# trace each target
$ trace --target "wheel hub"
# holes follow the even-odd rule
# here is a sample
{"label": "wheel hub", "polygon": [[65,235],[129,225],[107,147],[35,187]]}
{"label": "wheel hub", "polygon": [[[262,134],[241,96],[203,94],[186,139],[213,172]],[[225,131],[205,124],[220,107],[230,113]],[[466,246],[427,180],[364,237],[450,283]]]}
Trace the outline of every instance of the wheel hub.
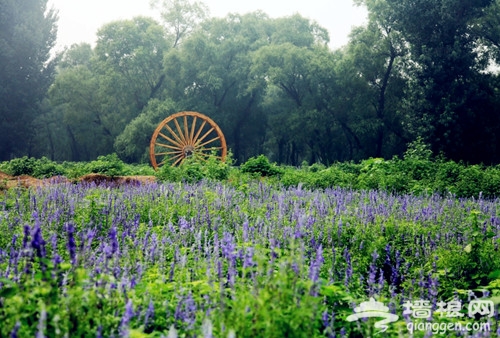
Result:
{"label": "wheel hub", "polygon": [[184,147],[183,152],[185,157],[189,157],[193,155],[194,151],[194,147],[190,145]]}

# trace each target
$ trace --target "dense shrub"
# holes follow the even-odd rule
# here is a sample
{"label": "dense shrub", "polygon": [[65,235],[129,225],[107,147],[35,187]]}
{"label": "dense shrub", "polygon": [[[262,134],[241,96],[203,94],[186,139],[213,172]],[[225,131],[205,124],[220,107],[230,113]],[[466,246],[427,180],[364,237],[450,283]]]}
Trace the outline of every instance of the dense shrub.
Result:
{"label": "dense shrub", "polygon": [[240,166],[240,170],[245,173],[254,173],[258,174],[262,176],[272,176],[279,175],[283,171],[275,164],[271,164],[268,158],[264,155],[260,155],[257,157],[252,157],[246,162]]}
{"label": "dense shrub", "polygon": [[56,176],[66,174],[63,166],[44,157],[40,159],[36,159],[31,157],[23,156],[25,157],[14,159],[8,162],[3,163],[0,169],[11,175],[16,176],[26,175],[33,176],[39,178],[44,178]]}
{"label": "dense shrub", "polygon": [[37,160],[36,165],[34,169],[33,176],[39,178],[48,178],[56,176],[60,176],[65,175],[65,170],[62,165],[50,160],[45,157],[40,158],[42,159]]}
{"label": "dense shrub", "polygon": [[196,159],[195,157],[190,157],[184,160],[179,166],[175,167],[167,165],[161,166],[156,173],[157,178],[163,181],[178,182],[183,181],[192,183],[197,182],[203,179],[217,180],[221,181],[227,179],[230,171],[230,164],[232,161],[230,153],[226,158],[226,161],[221,161],[214,155],[210,156],[205,160]]}
{"label": "dense shrub", "polygon": [[123,161],[119,159],[119,157],[115,154],[109,154],[111,155],[100,156],[95,160],[88,163],[86,167],[88,173],[96,173],[103,174],[109,176],[119,176],[124,174],[125,165]]}
{"label": "dense shrub", "polygon": [[405,154],[403,158],[395,158],[388,160],[380,158],[370,158],[357,163],[349,162],[335,163],[328,167],[320,163],[309,165],[305,163],[298,167],[279,166],[269,162],[268,158],[263,155],[251,158],[238,168],[232,166],[231,154],[223,163],[213,155],[205,161],[190,158],[177,167],[163,166],[157,172],[148,164],[127,164],[121,161],[116,154],[101,156],[90,162],[69,162],[57,163],[44,157],[39,159],[24,157],[0,163],[0,170],[14,176],[29,175],[40,178],[62,175],[72,179],[77,178],[89,173],[96,173],[109,176],[154,175],[160,180],[175,182],[197,182],[203,179],[218,180],[228,180],[231,184],[244,190],[246,184],[255,179],[265,180],[269,183],[278,184],[288,187],[299,186],[309,189],[323,189],[333,187],[342,187],[365,190],[375,190],[380,189],[398,194],[411,193],[417,195],[437,193],[441,195],[453,194],[459,197],[481,196],[491,198],[500,196],[500,166],[469,165],[448,160],[441,157],[434,159],[426,146],[416,141]]}
{"label": "dense shrub", "polygon": [[5,171],[9,174],[14,176],[27,175],[33,175],[36,166],[36,162],[37,162],[35,158],[28,158],[27,156],[23,156],[25,157],[13,159],[5,165]]}
{"label": "dense shrub", "polygon": [[368,189],[366,190],[374,189],[385,188],[386,184],[386,180],[387,176],[391,174],[391,166],[390,162],[385,161],[381,158],[371,158],[361,162],[361,168],[360,173],[357,179],[356,187],[362,189]]}
{"label": "dense shrub", "polygon": [[461,165],[453,161],[446,161],[440,160],[436,165],[436,169],[434,175],[430,175],[433,180],[433,190],[441,194],[452,193],[456,193],[456,183],[458,182],[460,174],[463,169],[463,165]]}
{"label": "dense shrub", "polygon": [[477,196],[482,192],[484,184],[484,170],[478,165],[472,165],[463,168],[460,172],[456,184],[452,189],[452,190],[458,197]]}

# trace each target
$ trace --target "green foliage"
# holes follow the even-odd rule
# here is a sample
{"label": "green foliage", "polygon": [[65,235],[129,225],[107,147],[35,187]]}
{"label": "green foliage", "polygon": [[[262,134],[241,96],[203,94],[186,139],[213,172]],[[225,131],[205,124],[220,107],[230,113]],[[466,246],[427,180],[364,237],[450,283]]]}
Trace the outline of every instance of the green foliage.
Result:
{"label": "green foliage", "polygon": [[116,138],[114,144],[114,148],[120,158],[129,163],[145,163],[149,162],[149,145],[154,131],[160,122],[168,116],[176,112],[175,105],[169,100],[161,101],[156,99],[152,99],[140,114],[130,122]]}
{"label": "green foliage", "polygon": [[258,174],[262,176],[274,176],[278,175],[282,173],[281,169],[275,164],[271,164],[268,158],[264,155],[259,155],[259,156],[251,158],[240,166],[240,170],[244,173]]}
{"label": "green foliage", "polygon": [[12,159],[6,166],[6,172],[11,175],[15,176],[26,175],[31,175],[35,172],[36,162],[37,162],[35,158],[28,158],[27,156],[23,156],[25,157]]}
{"label": "green foliage", "polygon": [[34,168],[33,176],[39,178],[48,178],[56,176],[61,176],[65,174],[65,171],[62,165],[50,160],[46,157],[42,157],[42,158],[36,161],[35,170]]}
{"label": "green foliage", "polygon": [[55,66],[57,59],[52,56],[51,50],[55,44],[57,32],[57,10],[47,7],[48,0],[19,2],[7,0],[1,0],[0,5],[0,79],[0,142],[0,160],[5,160],[28,153],[32,146],[33,137],[37,128],[33,126],[34,120],[45,112],[42,103],[55,76]]}
{"label": "green foliage", "polygon": [[12,159],[11,161],[5,162],[3,164],[0,168],[7,173],[14,176],[26,175],[33,176],[37,178],[46,178],[55,176],[64,175],[65,171],[62,165],[56,163],[44,157],[37,159],[30,157],[25,156],[21,158]]}
{"label": "green foliage", "polygon": [[92,173],[98,173],[103,174],[109,176],[118,176],[123,175],[125,166],[124,162],[119,159],[117,155],[114,153],[112,154],[103,156],[99,156],[96,160],[89,162],[86,166],[87,172]]}
{"label": "green foliage", "polygon": [[120,160],[116,154],[101,156],[90,162],[67,162],[57,163],[44,157],[39,159],[24,157],[0,163],[0,170],[11,175],[29,175],[39,178],[46,178],[54,176],[64,176],[74,179],[89,173],[97,173],[109,176],[154,175],[161,181],[178,182],[198,182],[204,179],[228,182],[244,192],[250,182],[257,179],[264,180],[271,184],[276,184],[291,187],[301,186],[308,189],[323,189],[337,187],[367,190],[375,190],[380,189],[399,194],[411,193],[417,195],[437,193],[444,196],[450,194],[460,197],[481,197],[494,198],[500,196],[500,166],[467,165],[442,158],[431,159],[425,147],[423,152],[409,151],[403,160],[396,157],[390,160],[371,158],[358,163],[346,162],[339,162],[329,166],[317,163],[309,166],[305,163],[300,168],[273,165],[264,155],[252,158],[238,168],[232,166],[232,154],[228,155],[224,163],[213,155],[205,160],[201,160],[191,157],[182,162],[179,166],[162,166],[156,171],[148,164],[127,164]]}
{"label": "green foliage", "polygon": [[286,168],[280,178],[280,182],[285,186],[298,186],[299,184],[305,188],[312,189],[322,189],[334,187],[354,187],[356,182],[357,175],[343,170],[338,166],[336,165],[326,168],[326,167],[318,164],[314,164],[309,167],[302,167],[302,169],[292,168]]}
{"label": "green foliage", "polygon": [[201,160],[193,156],[184,159],[179,166],[175,166],[165,165],[160,167],[156,174],[157,178],[163,181],[178,182],[185,181],[191,183],[197,182],[203,179],[216,180],[220,181],[228,179],[230,168],[230,164],[232,163],[231,154],[227,154],[225,162],[221,161],[214,153],[205,160]]}
{"label": "green foliage", "polygon": [[411,160],[409,159],[418,160],[430,160],[432,156],[432,150],[431,150],[429,145],[425,143],[424,143],[423,139],[419,136],[416,140],[409,143],[407,147],[407,149],[404,155],[404,159],[406,159]]}
{"label": "green foliage", "polygon": [[[321,328],[320,315],[322,308],[321,298],[311,295],[310,291],[313,286],[312,282],[305,279],[306,271],[298,272],[292,268],[295,262],[295,266],[300,259],[294,259],[293,254],[284,254],[284,259],[280,259],[275,265],[273,274],[260,274],[261,278],[250,288],[243,284],[234,291],[234,295],[228,302],[226,307],[216,312],[213,316],[215,324],[230,323],[232,329],[238,332],[238,337],[268,337],[272,338],[287,337],[318,337]],[[258,295],[253,294],[255,289],[259,290]],[[256,261],[266,258],[257,256]]]}

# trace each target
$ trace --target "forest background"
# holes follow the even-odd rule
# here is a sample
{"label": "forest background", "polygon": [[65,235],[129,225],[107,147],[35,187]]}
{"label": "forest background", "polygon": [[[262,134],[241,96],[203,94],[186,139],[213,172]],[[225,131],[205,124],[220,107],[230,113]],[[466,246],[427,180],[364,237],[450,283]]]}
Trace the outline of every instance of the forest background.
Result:
{"label": "forest background", "polygon": [[57,34],[57,11],[48,8],[45,0],[0,0],[0,161],[23,156],[42,157],[57,161],[89,161],[114,152],[124,161],[130,163],[147,162],[147,151],[153,130],[160,121],[176,111],[195,110],[209,116],[220,125],[237,164],[259,154],[281,164],[323,163],[327,165],[340,161],[358,161],[371,157],[390,159],[403,154],[411,141],[422,140],[434,152],[452,160],[490,165],[500,163],[500,115],[499,76],[496,65],[500,60],[500,0],[355,0],[356,4],[367,7],[369,13],[367,25],[353,29],[348,44],[334,51],[328,47],[328,31],[316,23],[299,15],[271,19],[266,13],[232,14],[222,18],[209,17],[204,3],[185,0],[156,1],[156,7],[161,13],[161,23],[146,17],[110,22],[99,29],[95,46],[85,43],[72,46],[60,54],[52,53]]}

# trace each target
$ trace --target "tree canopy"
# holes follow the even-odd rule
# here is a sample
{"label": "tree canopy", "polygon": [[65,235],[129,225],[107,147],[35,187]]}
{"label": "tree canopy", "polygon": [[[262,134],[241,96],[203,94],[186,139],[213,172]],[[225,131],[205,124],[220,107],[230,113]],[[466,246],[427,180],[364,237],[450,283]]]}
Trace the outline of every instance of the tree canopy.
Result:
{"label": "tree canopy", "polygon": [[0,160],[4,160],[30,152],[33,122],[43,110],[42,102],[55,75],[54,69],[55,63],[51,56],[50,52],[56,41],[57,27],[57,12],[53,9],[47,9],[47,0],[27,0],[22,2],[14,0],[0,0]]}
{"label": "tree canopy", "polygon": [[[2,104],[2,128],[13,132],[0,134],[5,140],[1,154],[4,159],[12,156],[16,151],[48,156],[57,160],[88,160],[114,152],[128,162],[147,161],[147,146],[156,124],[175,111],[190,110],[202,112],[218,123],[237,162],[262,153],[277,162],[298,165],[304,161],[328,163],[372,157],[388,158],[403,154],[409,142],[422,138],[434,151],[452,159],[476,163],[500,163],[500,149],[497,135],[500,131],[499,76],[495,71],[495,62],[500,60],[500,34],[498,28],[500,1],[437,0],[356,0],[355,4],[368,8],[369,14],[367,25],[353,28],[348,44],[336,50],[328,49],[329,33],[317,23],[298,14],[273,19],[261,11],[244,14],[230,14],[222,18],[211,18],[204,3],[190,0],[152,1],[161,14],[161,22],[142,17],[108,23],[99,29],[96,46],[85,44],[71,46],[60,59],[55,77],[53,63],[47,62],[53,40],[55,12],[42,10],[46,35],[36,34],[46,49],[35,49],[46,58],[38,63],[36,95],[28,91],[24,77],[2,63],[1,71],[11,74],[12,82],[2,82],[2,93],[16,93],[16,99]],[[10,23],[8,30],[2,30],[2,39],[14,45],[15,31]],[[10,21],[23,6],[8,1],[0,1],[11,10]],[[37,126],[22,143],[17,143],[21,131]],[[7,60],[14,55],[2,48],[1,57]],[[22,107],[22,114],[14,115],[15,110]]]}

